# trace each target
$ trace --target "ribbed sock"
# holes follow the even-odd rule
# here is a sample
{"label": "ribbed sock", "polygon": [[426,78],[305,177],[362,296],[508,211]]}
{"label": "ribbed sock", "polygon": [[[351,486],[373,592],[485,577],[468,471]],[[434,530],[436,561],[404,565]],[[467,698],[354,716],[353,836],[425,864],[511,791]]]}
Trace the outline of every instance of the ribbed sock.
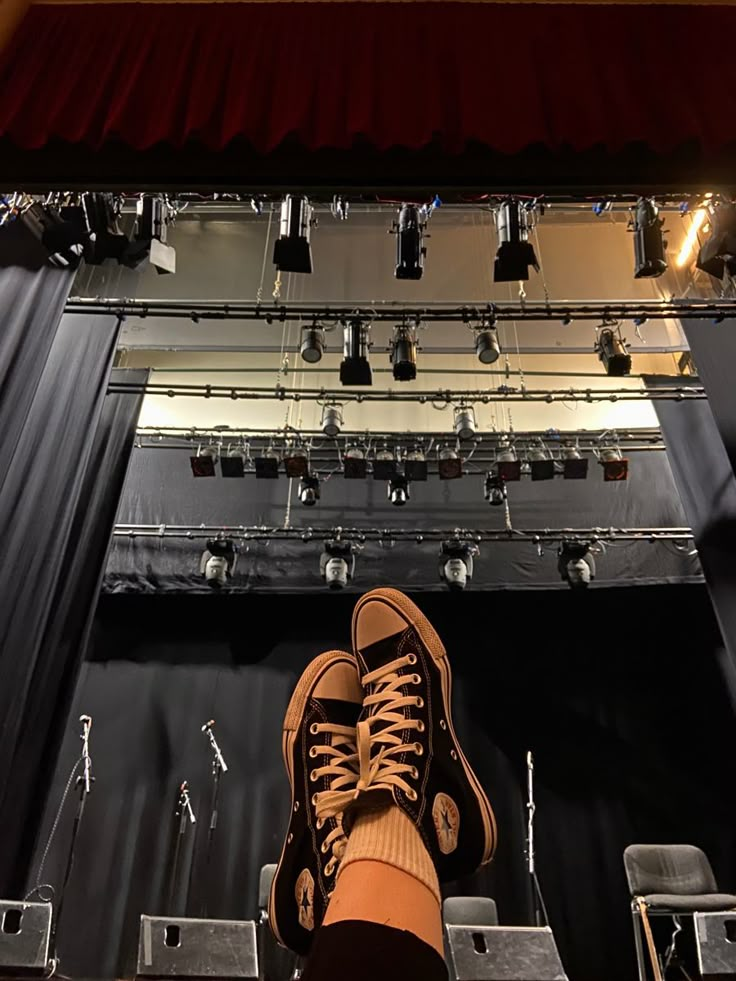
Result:
{"label": "ribbed sock", "polygon": [[408,816],[396,805],[389,805],[378,810],[361,812],[355,818],[349,837],[346,850],[338,872],[338,880],[344,869],[355,862],[368,860],[385,863],[406,873],[425,885],[440,904],[441,898],[439,883],[435,867],[418,830]]}

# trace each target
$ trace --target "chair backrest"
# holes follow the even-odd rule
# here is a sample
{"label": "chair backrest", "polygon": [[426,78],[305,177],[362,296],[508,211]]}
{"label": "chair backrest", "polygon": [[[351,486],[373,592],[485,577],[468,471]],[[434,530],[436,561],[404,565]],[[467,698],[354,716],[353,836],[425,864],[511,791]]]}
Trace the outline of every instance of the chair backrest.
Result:
{"label": "chair backrest", "polygon": [[261,911],[268,909],[269,896],[272,882],[276,872],[277,864],[267,864],[261,868],[259,880],[258,906]]}
{"label": "chair backrest", "polygon": [[717,884],[709,861],[703,850],[691,845],[649,845],[635,844],[627,847],[624,852],[624,863],[631,896],[654,894],[683,895],[705,894],[717,892]]}
{"label": "chair backrest", "polygon": [[443,905],[443,917],[446,924],[453,926],[498,926],[497,906],[494,900],[488,897],[464,897],[451,897],[444,900]]}

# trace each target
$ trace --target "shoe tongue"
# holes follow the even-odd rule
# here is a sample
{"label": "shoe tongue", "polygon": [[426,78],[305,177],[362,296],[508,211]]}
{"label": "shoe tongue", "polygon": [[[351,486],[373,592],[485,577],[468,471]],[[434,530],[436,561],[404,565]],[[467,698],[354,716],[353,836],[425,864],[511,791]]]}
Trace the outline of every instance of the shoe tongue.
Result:
{"label": "shoe tongue", "polygon": [[355,726],[362,707],[359,703],[327,698],[314,699],[323,707],[326,716],[329,721],[337,725],[351,726]]}
{"label": "shoe tongue", "polygon": [[361,650],[360,653],[367,667],[367,671],[370,672],[392,661],[396,660],[399,655],[402,640],[410,631],[407,629],[382,640]]}

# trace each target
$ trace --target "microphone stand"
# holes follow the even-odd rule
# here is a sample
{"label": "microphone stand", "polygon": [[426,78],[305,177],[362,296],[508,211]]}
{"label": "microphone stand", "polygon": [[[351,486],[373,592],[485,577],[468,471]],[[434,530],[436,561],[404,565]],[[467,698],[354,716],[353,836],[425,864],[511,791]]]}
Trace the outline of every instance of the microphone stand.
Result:
{"label": "microphone stand", "polygon": [[201,731],[207,735],[213,752],[212,772],[213,778],[210,812],[210,821],[208,830],[205,861],[205,888],[201,914],[203,919],[207,917],[207,912],[210,878],[209,873],[214,837],[217,826],[218,818],[219,795],[221,775],[227,772],[228,768],[220,749],[213,731],[214,720],[210,720],[201,727]]}
{"label": "microphone stand", "polygon": [[527,767],[527,838],[526,843],[527,865],[533,897],[535,925],[541,927],[548,925],[547,913],[536,871],[534,833],[534,823],[536,807],[534,796],[534,767],[532,751],[528,751],[526,759]]}
{"label": "microphone stand", "polygon": [[79,830],[84,812],[86,800],[91,790],[94,779],[92,775],[92,763],[89,748],[89,738],[93,719],[87,715],[82,715],[79,720],[82,724],[82,732],[80,736],[82,744],[83,773],[77,777],[76,783],[79,793],[77,808],[73,824],[65,871],[58,897],[57,907],[52,930],[52,949],[55,949],[55,941],[64,906],[64,900],[74,861],[75,851]]}
{"label": "microphone stand", "polygon": [[196,819],[191,805],[188,782],[184,780],[180,787],[175,814],[178,819],[178,827],[175,825],[175,832],[173,852],[169,877],[169,886],[165,910],[166,915],[175,916],[178,912],[174,907],[175,897],[181,853],[181,847],[188,824],[195,825]]}

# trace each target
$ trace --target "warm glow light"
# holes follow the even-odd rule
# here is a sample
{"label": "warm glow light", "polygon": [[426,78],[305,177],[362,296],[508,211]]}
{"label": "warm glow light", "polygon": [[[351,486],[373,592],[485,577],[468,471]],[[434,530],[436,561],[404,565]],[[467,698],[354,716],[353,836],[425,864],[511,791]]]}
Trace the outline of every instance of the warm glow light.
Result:
{"label": "warm glow light", "polygon": [[677,257],[676,264],[679,268],[686,265],[690,259],[697,240],[697,235],[699,231],[708,217],[708,213],[706,209],[699,209],[693,216],[691,224],[682,247]]}

